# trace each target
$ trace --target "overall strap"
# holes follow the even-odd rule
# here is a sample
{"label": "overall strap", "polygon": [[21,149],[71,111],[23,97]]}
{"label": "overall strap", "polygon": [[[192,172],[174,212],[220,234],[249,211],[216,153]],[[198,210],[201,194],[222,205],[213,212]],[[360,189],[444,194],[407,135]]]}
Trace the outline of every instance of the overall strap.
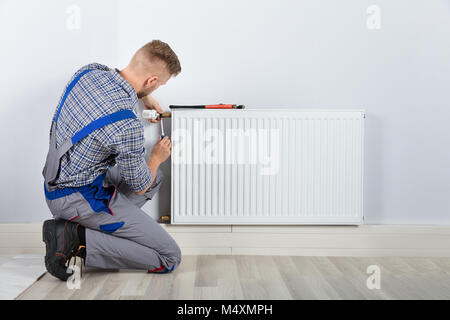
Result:
{"label": "overall strap", "polygon": [[75,134],[71,139],[72,144],[74,145],[92,132],[100,128],[118,121],[130,118],[137,118],[133,111],[128,109],[124,110],[121,110],[114,113],[110,114],[93,121],[86,126]]}
{"label": "overall strap", "polygon": [[57,122],[60,112],[65,101],[68,95],[72,89],[81,77],[85,74],[89,72],[95,70],[93,69],[86,69],[73,79],[71,83],[69,85],[66,90],[59,106],[58,109],[57,113],[54,120],[55,124]]}
{"label": "overall strap", "polygon": [[55,151],[58,158],[62,157],[71,147],[94,131],[107,125],[122,120],[132,118],[137,118],[133,111],[128,109],[126,110],[121,110],[111,114],[102,117],[98,119],[93,121],[73,135],[72,137],[64,141]]}

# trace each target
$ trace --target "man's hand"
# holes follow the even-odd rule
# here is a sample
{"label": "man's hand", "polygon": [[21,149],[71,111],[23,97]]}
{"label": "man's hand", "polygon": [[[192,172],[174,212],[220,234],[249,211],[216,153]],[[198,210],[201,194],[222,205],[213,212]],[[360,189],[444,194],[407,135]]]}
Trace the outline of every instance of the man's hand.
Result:
{"label": "man's hand", "polygon": [[[149,95],[142,97],[142,99],[141,99],[146,109],[156,110],[159,114],[163,113],[163,112],[159,104],[154,98]],[[158,118],[156,119],[148,119],[148,121],[155,123],[160,121],[161,119],[162,118]]]}
{"label": "man's hand", "polygon": [[149,186],[144,190],[135,193],[138,195],[142,195],[148,190],[155,180],[157,173],[158,168],[160,164],[167,160],[170,155],[171,143],[167,136],[163,138],[164,139],[159,138],[159,140],[153,147],[147,164],[152,174],[152,180]]}
{"label": "man's hand", "polygon": [[151,160],[159,164],[167,160],[170,155],[171,151],[171,142],[167,135],[162,140],[161,137],[160,137],[158,142],[154,145],[150,155],[150,157],[149,161]]}

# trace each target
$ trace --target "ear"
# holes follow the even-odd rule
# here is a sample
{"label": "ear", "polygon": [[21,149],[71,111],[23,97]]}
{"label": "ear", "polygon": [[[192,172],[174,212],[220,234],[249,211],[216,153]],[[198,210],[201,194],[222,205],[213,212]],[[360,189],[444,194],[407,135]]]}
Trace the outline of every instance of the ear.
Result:
{"label": "ear", "polygon": [[150,77],[145,80],[144,85],[145,87],[149,87],[150,86],[158,80],[158,76],[154,75]]}

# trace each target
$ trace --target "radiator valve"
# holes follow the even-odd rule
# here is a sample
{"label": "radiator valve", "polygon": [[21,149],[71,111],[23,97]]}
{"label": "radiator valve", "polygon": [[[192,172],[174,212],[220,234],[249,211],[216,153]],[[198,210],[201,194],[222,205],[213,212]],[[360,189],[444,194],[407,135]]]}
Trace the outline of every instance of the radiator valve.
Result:
{"label": "radiator valve", "polygon": [[171,112],[164,112],[160,114],[155,110],[154,110],[147,109],[142,111],[142,118],[145,119],[154,120],[158,118],[170,118],[171,116]]}

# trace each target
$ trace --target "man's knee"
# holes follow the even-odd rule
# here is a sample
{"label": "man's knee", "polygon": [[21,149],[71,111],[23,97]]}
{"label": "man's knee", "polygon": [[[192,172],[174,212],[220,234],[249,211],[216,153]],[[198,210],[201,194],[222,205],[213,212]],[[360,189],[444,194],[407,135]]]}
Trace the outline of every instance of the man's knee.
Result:
{"label": "man's knee", "polygon": [[149,188],[144,194],[145,195],[147,199],[151,200],[156,192],[159,190],[164,179],[164,175],[163,171],[159,168],[158,167],[156,176],[152,184]]}
{"label": "man's knee", "polygon": [[176,246],[175,257],[178,263],[179,264],[180,264],[182,259],[182,255],[180,247],[177,244]]}
{"label": "man's knee", "polygon": [[160,187],[164,179],[164,175],[163,171],[159,168],[157,170],[156,176],[152,184],[148,190],[147,192],[151,192],[153,190],[158,190]]}
{"label": "man's knee", "polygon": [[159,184],[163,181],[165,176],[164,175],[163,171],[158,166],[157,173],[154,183],[155,185]]}
{"label": "man's knee", "polygon": [[177,243],[174,241],[169,251],[168,259],[172,264],[174,267],[174,269],[178,267],[181,262],[182,258],[182,255],[181,250]]}
{"label": "man's knee", "polygon": [[118,166],[113,166],[115,167],[110,167],[107,172],[104,180],[116,186],[119,186],[122,179],[121,177],[120,170]]}
{"label": "man's knee", "polygon": [[173,270],[177,269],[181,262],[181,256],[182,258],[181,250],[178,245],[174,242],[167,246],[164,254],[162,254],[162,258],[165,262],[165,265],[168,267],[162,266],[153,270],[149,270],[149,272],[165,273],[175,271]]}

